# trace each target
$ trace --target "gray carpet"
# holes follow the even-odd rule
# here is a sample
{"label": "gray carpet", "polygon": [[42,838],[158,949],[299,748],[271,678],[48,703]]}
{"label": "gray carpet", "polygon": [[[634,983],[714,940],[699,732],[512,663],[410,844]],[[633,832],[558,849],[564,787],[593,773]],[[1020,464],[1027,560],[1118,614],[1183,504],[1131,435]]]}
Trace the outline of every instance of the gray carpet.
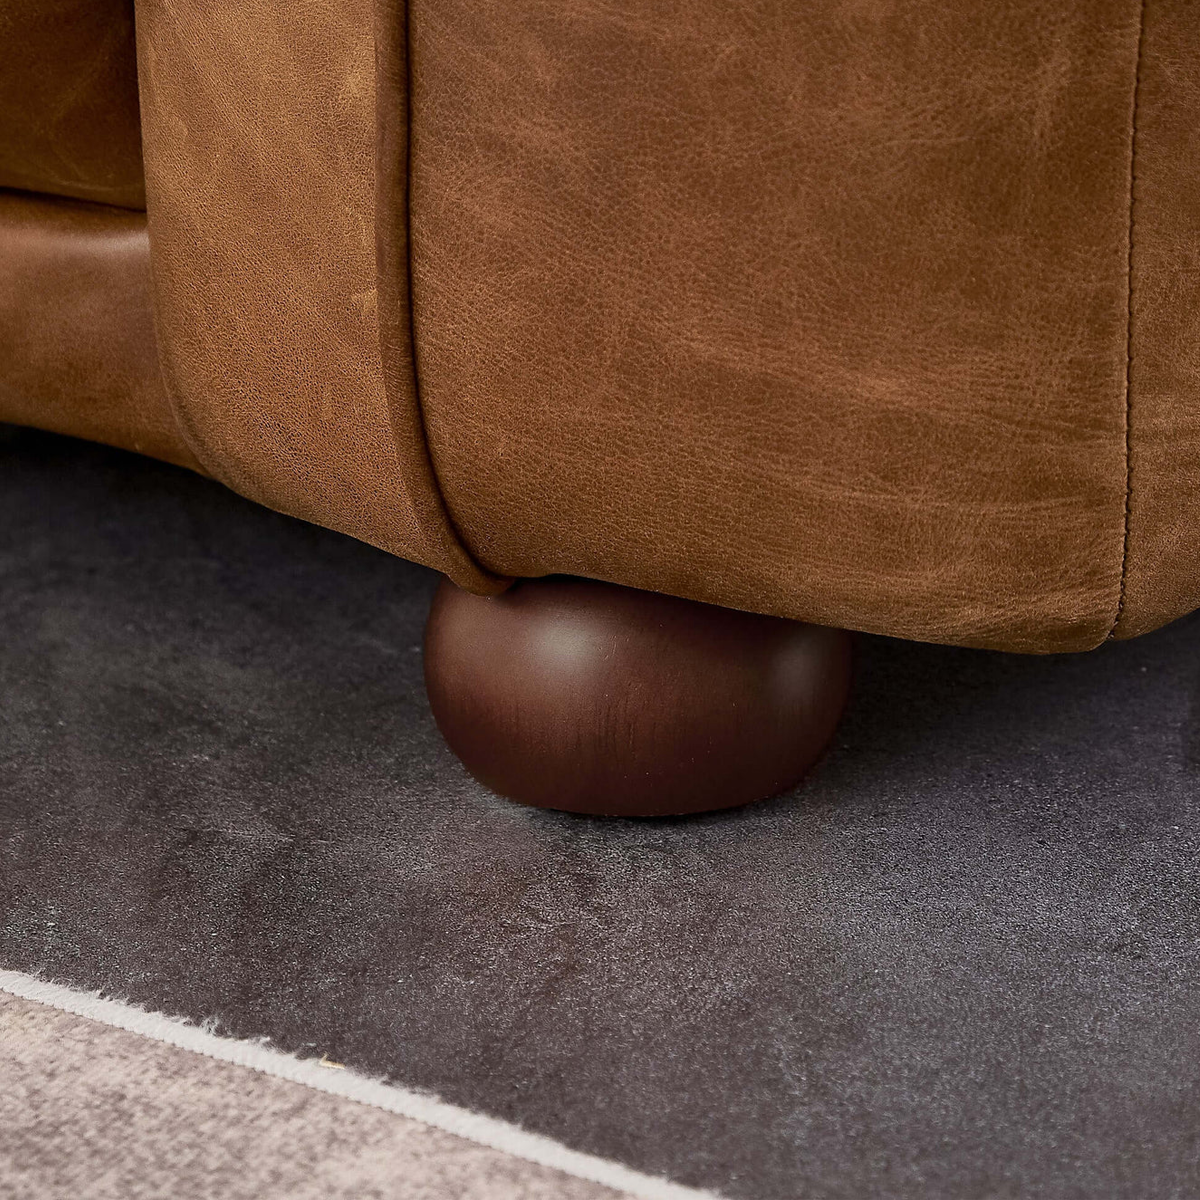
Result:
{"label": "gray carpet", "polygon": [[316,1047],[344,1062],[544,1132],[572,1146],[734,1197],[928,1200],[1015,1197],[1162,1200],[1200,1192],[1200,620],[1085,656],[1032,659],[862,638],[855,701],[830,759],[799,793],[732,814],[635,824],[522,810],[488,795],[465,775],[441,743],[422,697],[419,638],[434,575],[351,541],[261,510],[187,473],[68,440],[8,429],[0,446],[0,963],[303,1050]]}

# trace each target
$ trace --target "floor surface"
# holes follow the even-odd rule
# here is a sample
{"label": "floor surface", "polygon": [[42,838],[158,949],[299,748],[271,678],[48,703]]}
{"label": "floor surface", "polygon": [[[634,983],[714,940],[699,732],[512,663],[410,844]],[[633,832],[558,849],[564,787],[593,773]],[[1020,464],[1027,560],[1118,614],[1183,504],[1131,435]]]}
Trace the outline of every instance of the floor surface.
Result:
{"label": "floor surface", "polygon": [[417,1087],[642,1170],[740,1198],[1184,1198],[1200,1192],[1200,620],[1088,655],[1031,659],[862,638],[853,708],[822,770],[797,793],[741,811],[688,820],[594,820],[522,809],[490,796],[463,772],[441,742],[422,696],[420,634],[434,575],[355,542],[262,510],[186,472],[65,439],[0,428],[0,966],[107,993]]}
{"label": "floor surface", "polygon": [[7,1200],[462,1200],[633,1200],[630,1195],[553,1170],[366,1103],[180,1047],[3,991],[7,972],[0,970],[0,1195]]}

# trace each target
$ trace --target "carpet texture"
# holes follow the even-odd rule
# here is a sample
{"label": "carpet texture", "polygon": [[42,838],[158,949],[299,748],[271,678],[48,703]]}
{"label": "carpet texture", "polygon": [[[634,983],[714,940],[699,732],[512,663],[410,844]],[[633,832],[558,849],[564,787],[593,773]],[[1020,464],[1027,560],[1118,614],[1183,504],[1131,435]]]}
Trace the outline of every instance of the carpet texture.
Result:
{"label": "carpet texture", "polygon": [[150,1200],[157,1197],[220,1198],[224,1200],[458,1200],[466,1196],[503,1200],[621,1200],[621,1193],[491,1150],[394,1114],[181,1049],[24,999],[0,993],[0,1059],[5,1071],[0,1096],[0,1195],[38,1200]]}
{"label": "carpet texture", "polygon": [[653,823],[592,820],[521,809],[487,795],[443,747],[423,701],[419,635],[434,576],[354,542],[256,508],[185,472],[44,435],[11,430],[0,443],[0,965],[115,995],[423,1089],[650,1173],[744,1198],[1171,1200],[1200,1192],[1200,621],[1192,617],[1156,634],[1079,657],[1023,658],[862,638],[852,710],[820,772],[798,792],[739,812]]}

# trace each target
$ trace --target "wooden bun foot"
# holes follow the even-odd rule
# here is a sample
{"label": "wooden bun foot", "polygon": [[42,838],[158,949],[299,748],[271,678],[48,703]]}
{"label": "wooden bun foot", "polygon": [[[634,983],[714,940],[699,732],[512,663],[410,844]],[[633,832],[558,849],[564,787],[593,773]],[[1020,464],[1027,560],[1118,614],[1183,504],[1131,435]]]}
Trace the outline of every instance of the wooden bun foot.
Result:
{"label": "wooden bun foot", "polygon": [[520,581],[503,596],[481,598],[444,581],[435,597],[426,630],[425,675],[432,710],[446,741],[476,778],[494,791],[525,804],[589,814],[651,816],[685,814],[740,805],[781,792],[801,779],[828,743],[847,700],[851,669],[850,636],[843,631],[742,612],[572,577]]}

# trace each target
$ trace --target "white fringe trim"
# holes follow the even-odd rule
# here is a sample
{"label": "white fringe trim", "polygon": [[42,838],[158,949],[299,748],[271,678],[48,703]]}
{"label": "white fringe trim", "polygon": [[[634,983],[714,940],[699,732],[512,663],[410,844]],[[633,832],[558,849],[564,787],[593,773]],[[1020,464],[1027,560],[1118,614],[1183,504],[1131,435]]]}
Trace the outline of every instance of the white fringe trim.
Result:
{"label": "white fringe trim", "polygon": [[509,1123],[443,1102],[434,1096],[377,1081],[346,1070],[332,1070],[313,1059],[301,1059],[258,1042],[223,1037],[181,1020],[89,993],[46,982],[26,974],[0,969],[1,991],[224,1062],[231,1063],[408,1118],[478,1144],[646,1200],[721,1200],[715,1193],[698,1190],[638,1172],[619,1163],[583,1153]]}

